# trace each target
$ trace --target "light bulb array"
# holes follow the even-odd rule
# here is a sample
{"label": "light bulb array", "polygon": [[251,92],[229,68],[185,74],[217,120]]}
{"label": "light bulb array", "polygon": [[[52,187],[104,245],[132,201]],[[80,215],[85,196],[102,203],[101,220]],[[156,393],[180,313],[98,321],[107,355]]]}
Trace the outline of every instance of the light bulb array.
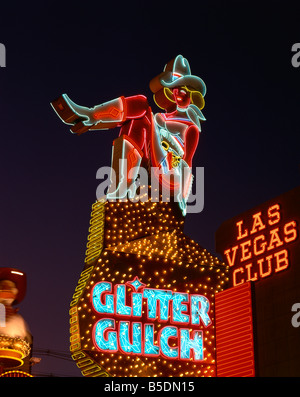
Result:
{"label": "light bulb array", "polygon": [[[152,377],[171,376],[181,377],[216,376],[214,313],[214,295],[225,288],[228,281],[228,268],[220,261],[183,233],[184,220],[174,203],[151,202],[151,201],[134,203],[124,201],[113,203],[105,203],[104,247],[102,252],[86,280],[73,311],[78,316],[79,344],[82,352],[112,376],[148,376]],[[210,302],[209,314],[213,324],[208,327],[198,325],[197,329],[201,329],[203,341],[203,360],[196,362],[190,358],[186,360],[172,359],[160,355],[155,357],[114,352],[101,351],[95,342],[94,332],[95,324],[101,317],[92,304],[92,290],[97,283],[108,282],[112,285],[126,285],[127,294],[135,292],[127,283],[135,277],[148,288],[202,296]],[[158,344],[163,327],[171,324],[171,313],[164,323],[157,320],[152,321],[154,325],[154,344]],[[146,303],[144,300],[142,311],[142,323],[147,322]],[[169,337],[168,343],[171,351],[179,342]],[[119,327],[122,317],[115,318],[115,330]],[[188,324],[189,332],[195,331],[195,325]]]}

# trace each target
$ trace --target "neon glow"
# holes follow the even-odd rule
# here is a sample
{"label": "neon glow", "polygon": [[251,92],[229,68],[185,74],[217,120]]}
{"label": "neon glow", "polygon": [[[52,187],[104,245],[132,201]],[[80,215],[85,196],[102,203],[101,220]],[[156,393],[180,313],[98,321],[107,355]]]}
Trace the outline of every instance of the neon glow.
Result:
{"label": "neon glow", "polygon": [[12,274],[23,275],[23,273],[21,272],[15,271],[11,271]]}
{"label": "neon glow", "polygon": [[104,200],[100,200],[93,204],[90,224],[88,240],[86,254],[85,263],[92,264],[95,259],[100,255],[103,248],[104,228]]}
{"label": "neon glow", "polygon": [[135,183],[142,160],[146,160],[152,168],[158,169],[157,177],[161,186],[165,186],[178,203],[183,215],[186,215],[187,201],[191,191],[193,181],[192,172],[192,160],[197,147],[201,130],[201,123],[206,120],[201,111],[205,104],[204,97],[206,93],[206,86],[202,79],[191,74],[190,64],[181,54],[166,65],[163,72],[150,81],[150,88],[154,96],[154,102],[166,112],[154,114],[145,96],[139,95],[128,97],[122,96],[91,108],[84,107],[76,104],[65,94],[51,103],[58,116],[67,124],[71,125],[71,132],[79,135],[90,130],[105,130],[120,127],[120,136],[114,142],[112,152],[112,167],[115,173],[111,177],[111,185],[106,195],[108,200],[122,199],[126,197],[133,198],[136,193]]}
{"label": "neon glow", "polygon": [[[92,307],[97,314],[105,316],[96,321],[93,328],[93,336],[94,346],[99,350],[105,352],[118,352],[148,356],[162,356],[169,359],[200,361],[204,360],[203,337],[203,331],[178,327],[174,324],[194,325],[201,326],[206,328],[212,324],[209,314],[210,306],[209,300],[201,295],[194,295],[166,290],[147,288],[136,278],[124,285],[118,284],[113,287],[112,283],[104,281],[98,282],[93,288],[91,294]],[[124,320],[124,317],[143,319],[143,310],[146,315],[147,321],[157,321],[162,324],[170,320],[171,325],[166,325],[160,330],[155,340],[155,324],[142,321],[134,321]],[[135,292],[128,286],[133,286],[141,292]],[[112,317],[107,319],[108,313]],[[130,300],[131,305],[127,305]]]}
{"label": "neon glow", "polygon": [[233,286],[241,284],[247,281],[256,281],[277,273],[287,269],[290,264],[289,245],[298,239],[299,235],[298,225],[296,220],[289,220],[284,222],[282,218],[281,204],[277,203],[268,207],[266,211],[260,211],[256,212],[251,215],[251,222],[246,225],[246,221],[242,219],[236,222],[236,244],[224,250],[224,255],[229,266],[233,268],[232,275]]}
{"label": "neon glow", "polygon": [[[234,377],[255,376],[255,366],[254,343],[252,313],[252,302],[251,283],[247,282],[235,287],[230,288],[217,294],[215,299],[216,321],[216,344],[218,360],[218,377]],[[228,304],[229,301],[234,302],[234,304]]]}

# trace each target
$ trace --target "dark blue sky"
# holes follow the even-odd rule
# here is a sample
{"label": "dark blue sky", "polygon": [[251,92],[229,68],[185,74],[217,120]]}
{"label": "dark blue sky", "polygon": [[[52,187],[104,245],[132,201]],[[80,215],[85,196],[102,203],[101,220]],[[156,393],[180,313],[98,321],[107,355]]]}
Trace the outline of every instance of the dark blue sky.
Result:
{"label": "dark blue sky", "polygon": [[[296,2],[197,1],[170,4],[159,2],[80,2],[70,3],[45,2],[1,5],[0,24],[0,40],[7,48],[7,67],[0,69],[1,194],[0,219],[0,266],[14,266],[28,273],[28,292],[19,310],[30,326],[36,348],[69,351],[68,307],[83,266],[90,211],[98,184],[95,173],[99,167],[110,165],[111,143],[119,131],[87,133],[79,137],[71,135],[67,126],[60,121],[50,106],[50,102],[64,92],[81,105],[92,106],[122,95],[144,94],[154,106],[148,82],[163,70],[164,64],[180,53],[188,59],[193,73],[202,77],[207,86],[206,105],[203,112],[206,117],[193,165],[205,168],[205,203],[203,213],[187,215],[185,233],[214,254],[214,233],[223,221],[300,184],[299,129],[300,69],[292,66],[292,44],[300,42],[299,27],[300,4]],[[45,357],[35,371],[68,375],[81,375],[74,363]]]}

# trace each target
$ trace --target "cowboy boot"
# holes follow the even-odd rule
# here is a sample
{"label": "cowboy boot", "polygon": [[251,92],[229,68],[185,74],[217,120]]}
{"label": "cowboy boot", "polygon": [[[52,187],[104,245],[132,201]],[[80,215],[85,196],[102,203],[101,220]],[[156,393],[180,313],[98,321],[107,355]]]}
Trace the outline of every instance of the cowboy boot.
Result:
{"label": "cowboy boot", "polygon": [[178,170],[180,175],[179,180],[180,178],[180,186],[176,196],[176,201],[178,201],[180,209],[185,217],[186,213],[187,207],[187,202],[190,195],[192,189],[193,179],[192,169],[188,165],[184,160],[181,160],[180,169]]}
{"label": "cowboy boot", "polygon": [[[122,135],[113,142],[112,161],[112,167],[114,172],[111,176],[111,181],[112,183],[108,190],[107,197],[109,199],[121,199],[126,197],[128,192],[129,198],[133,198],[136,191],[136,187],[135,180],[137,176],[141,162],[143,153],[142,152],[132,139],[125,135]],[[120,181],[117,187],[114,191],[113,189],[116,185],[115,181]]]}
{"label": "cowboy boot", "polygon": [[59,117],[67,124],[72,124],[71,132],[79,135],[89,130],[97,130],[114,128],[124,121],[126,117],[125,97],[121,97],[96,106],[92,108],[88,108],[83,106],[78,105],[71,100],[65,93],[60,97],[51,103],[52,106]]}

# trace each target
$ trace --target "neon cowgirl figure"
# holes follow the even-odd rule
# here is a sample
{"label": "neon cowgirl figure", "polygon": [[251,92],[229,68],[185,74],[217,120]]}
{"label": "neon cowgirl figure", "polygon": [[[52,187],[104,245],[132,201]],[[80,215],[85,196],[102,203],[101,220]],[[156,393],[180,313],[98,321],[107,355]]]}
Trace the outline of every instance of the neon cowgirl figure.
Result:
{"label": "neon cowgirl figure", "polygon": [[[100,130],[121,127],[119,137],[113,143],[112,166],[119,182],[118,186],[110,187],[107,194],[107,199],[120,199],[128,196],[132,199],[135,193],[134,181],[137,177],[142,161],[149,163],[156,169],[161,184],[168,186],[171,191],[176,192],[177,200],[184,216],[186,212],[186,203],[191,189],[193,176],[191,171],[192,161],[198,142],[201,129],[200,122],[205,120],[201,110],[204,106],[204,98],[206,91],[205,83],[199,77],[192,75],[188,61],[180,55],[166,65],[162,73],[153,79],[150,83],[150,88],[154,95],[154,100],[159,107],[165,110],[165,113],[153,114],[146,97],[141,95],[129,97],[121,97],[91,108],[87,108],[76,104],[65,94],[52,103],[53,108],[64,122],[72,125],[71,132],[79,135],[89,130]],[[127,167],[123,165],[127,162]]]}

